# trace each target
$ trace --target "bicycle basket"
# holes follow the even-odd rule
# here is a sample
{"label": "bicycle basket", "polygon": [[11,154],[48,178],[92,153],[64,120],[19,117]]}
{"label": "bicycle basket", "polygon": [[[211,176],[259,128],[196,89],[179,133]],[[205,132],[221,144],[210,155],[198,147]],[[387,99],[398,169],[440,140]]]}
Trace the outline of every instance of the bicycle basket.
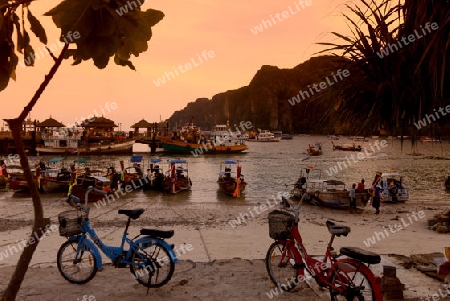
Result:
{"label": "bicycle basket", "polygon": [[286,239],[290,238],[291,229],[295,221],[295,217],[291,214],[283,211],[275,210],[268,214],[269,224],[269,236],[274,239]]}
{"label": "bicycle basket", "polygon": [[85,221],[86,213],[80,210],[71,210],[69,211],[62,212],[58,214],[59,226],[59,232],[61,236],[69,237],[72,236],[81,234],[84,221]]}

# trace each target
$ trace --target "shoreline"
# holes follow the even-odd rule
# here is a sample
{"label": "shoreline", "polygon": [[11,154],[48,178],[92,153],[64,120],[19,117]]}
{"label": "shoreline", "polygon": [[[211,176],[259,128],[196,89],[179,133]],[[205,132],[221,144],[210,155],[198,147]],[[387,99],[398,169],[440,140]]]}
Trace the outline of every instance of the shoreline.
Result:
{"label": "shoreline", "polygon": [[[192,250],[180,255],[180,265],[176,265],[174,277],[167,285],[157,290],[156,295],[175,300],[221,300],[221,296],[239,291],[241,298],[252,300],[269,300],[265,293],[272,288],[263,261],[269,246],[273,240],[269,237],[267,214],[277,206],[251,218],[236,227],[230,226],[229,221],[246,212],[256,204],[245,204],[148,202],[124,199],[105,207],[97,209],[91,204],[91,221],[99,236],[106,244],[118,245],[126,222],[125,216],[116,214],[119,208],[130,209],[142,207],[146,210],[140,218],[131,222],[129,233],[131,238],[138,234],[140,228],[175,229],[175,236],[166,241],[177,246],[192,244]],[[404,204],[382,204],[380,215],[375,215],[375,208],[369,207],[361,214],[350,214],[346,211],[304,205],[300,217],[300,231],[309,254],[323,255],[330,236],[325,225],[326,219],[351,227],[351,233],[346,237],[337,238],[333,245],[337,251],[342,246],[360,247],[382,255],[382,263],[370,267],[376,275],[381,276],[383,264],[396,266],[399,279],[406,287],[405,298],[424,297],[438,290],[441,283],[416,270],[403,268],[392,254],[407,256],[420,253],[443,252],[448,236],[427,229],[427,219],[448,208],[444,202],[432,204],[419,201],[409,201]],[[44,298],[33,299],[32,295],[47,296],[47,289],[53,294],[60,289],[40,287],[38,279],[43,279],[54,286],[64,287],[74,299],[82,297],[79,286],[67,283],[59,274],[56,268],[56,252],[65,240],[57,231],[40,242],[33,258],[23,286],[20,292],[26,300],[48,300]],[[30,235],[33,210],[31,202],[17,202],[15,206],[8,206],[9,201],[0,200],[0,204],[5,216],[0,222],[2,226],[0,245],[0,252]],[[105,269],[95,277],[91,284],[84,285],[83,290],[102,284],[103,289],[93,289],[98,300],[123,298],[133,291],[140,291],[142,296],[145,289],[132,279],[128,269],[120,271],[109,265],[110,261],[104,256]],[[63,199],[54,200],[43,198],[46,216],[51,218],[51,224],[57,224],[57,213],[70,209]],[[4,288],[19,257],[17,254],[0,261],[1,276],[0,291]],[[180,285],[180,267],[192,262],[198,266],[211,266],[211,270],[203,268],[190,276],[186,285]],[[424,211],[424,217],[392,233],[389,229],[403,220],[408,221],[408,214],[414,211]],[[245,261],[258,268],[253,276],[251,269],[236,279],[230,276]],[[300,292],[287,293],[276,298],[283,300],[293,300],[311,290],[305,288]],[[127,276],[123,283],[115,285],[124,289],[123,293],[113,293],[115,287],[109,285],[122,277],[121,273]],[[389,231],[385,237],[380,236],[368,247],[365,243],[370,238],[376,238],[373,233]],[[203,289],[209,286],[219,287],[223,292],[216,295],[215,289]],[[219,276],[220,283],[207,282]],[[113,279],[105,279],[102,275],[112,275]],[[199,283],[195,288],[189,287],[190,283]],[[258,284],[252,287],[256,279]],[[178,293],[187,298],[178,297]]]}

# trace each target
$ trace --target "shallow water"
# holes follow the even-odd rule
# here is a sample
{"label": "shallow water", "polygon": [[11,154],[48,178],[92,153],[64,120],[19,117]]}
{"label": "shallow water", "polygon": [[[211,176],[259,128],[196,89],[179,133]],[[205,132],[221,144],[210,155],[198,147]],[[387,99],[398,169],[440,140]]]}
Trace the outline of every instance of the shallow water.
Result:
{"label": "shallow water", "polygon": [[[437,200],[441,202],[450,202],[450,193],[445,191],[444,182],[446,178],[450,173],[450,144],[447,140],[441,144],[429,144],[418,143],[416,149],[412,150],[410,141],[404,141],[402,153],[400,140],[386,140],[387,146],[383,147],[374,147],[375,139],[371,139],[367,142],[354,142],[367,149],[367,153],[363,151],[364,159],[354,163],[350,156],[358,152],[333,151],[331,143],[325,136],[295,136],[293,140],[285,140],[275,143],[266,143],[248,142],[249,148],[245,153],[230,155],[201,155],[197,157],[190,155],[176,155],[164,154],[150,155],[148,145],[135,145],[134,150],[144,156],[144,169],[148,167],[149,158],[160,157],[164,163],[168,158],[185,158],[188,162],[189,172],[193,185],[191,191],[173,196],[151,191],[147,192],[137,191],[126,197],[145,202],[149,197],[154,201],[218,203],[227,204],[255,204],[273,196],[280,192],[289,191],[299,175],[300,169],[308,165],[314,165],[322,170],[322,179],[338,179],[344,181],[347,188],[365,178],[367,185],[371,183],[377,171],[385,172],[394,171],[403,174],[403,184],[410,189],[410,201],[431,203]],[[234,199],[218,191],[217,179],[220,167],[220,161],[225,159],[240,160],[247,185],[245,192],[240,198]],[[125,166],[129,166],[129,156],[103,156],[92,158],[91,162],[105,168],[111,164],[115,164],[116,168],[120,170],[119,160],[124,160]],[[323,155],[303,161],[307,157],[306,153],[307,145],[322,142]],[[338,168],[338,172],[331,177],[325,172],[334,166]],[[336,144],[353,143],[343,136]],[[167,171],[167,164],[160,164]],[[76,157],[68,157],[69,162]],[[341,169],[336,165],[340,162]],[[380,143],[384,139],[377,139]]]}

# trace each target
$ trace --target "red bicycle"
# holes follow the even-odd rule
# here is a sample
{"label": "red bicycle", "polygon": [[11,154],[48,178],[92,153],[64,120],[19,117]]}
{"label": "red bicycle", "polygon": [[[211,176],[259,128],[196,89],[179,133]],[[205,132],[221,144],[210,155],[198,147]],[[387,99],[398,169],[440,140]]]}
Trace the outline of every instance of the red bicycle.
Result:
{"label": "red bicycle", "polygon": [[318,260],[308,255],[302,241],[298,226],[301,201],[295,205],[283,197],[282,204],[285,209],[294,213],[294,215],[284,211],[275,210],[269,213],[269,236],[275,240],[269,248],[265,260],[267,270],[272,281],[280,290],[289,291],[301,282],[305,281],[309,275],[305,275],[305,271],[313,278],[320,287],[329,289],[330,296],[332,301],[342,300],[351,301],[371,300],[382,301],[383,297],[380,286],[381,279],[373,274],[369,266],[380,262],[380,255],[355,247],[342,247],[339,255],[335,252],[332,246],[335,237],[346,236],[350,233],[350,227],[337,225],[330,221],[326,223],[331,236],[323,260]]}

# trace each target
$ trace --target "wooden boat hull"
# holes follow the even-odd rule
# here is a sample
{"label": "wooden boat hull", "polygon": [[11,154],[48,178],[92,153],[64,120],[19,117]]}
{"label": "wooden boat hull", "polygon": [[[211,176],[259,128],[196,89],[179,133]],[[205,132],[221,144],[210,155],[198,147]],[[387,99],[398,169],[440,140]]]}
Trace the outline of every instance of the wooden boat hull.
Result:
{"label": "wooden boat hull", "polygon": [[135,140],[131,140],[127,141],[105,145],[92,144],[88,147],[79,147],[78,149],[78,153],[82,155],[86,155],[89,154],[93,155],[112,154],[128,154],[132,153],[132,148],[135,142]]}
{"label": "wooden boat hull", "polygon": [[44,179],[46,180],[42,181],[42,186],[45,192],[59,192],[66,191],[67,193],[70,184],[70,180],[62,181],[54,179]]}
{"label": "wooden boat hull", "polygon": [[163,190],[167,191],[172,194],[176,194],[182,192],[182,191],[186,191],[190,189],[192,185],[190,180],[189,178],[173,180],[171,178],[167,177],[166,177],[163,182]]}
{"label": "wooden boat hull", "polygon": [[172,140],[166,139],[161,141],[164,151],[171,153],[185,153],[208,154],[223,154],[238,153],[247,150],[248,146],[244,144],[228,145],[208,145],[193,143],[188,143],[184,141]]}
{"label": "wooden boat hull", "polygon": [[154,176],[145,175],[142,180],[144,183],[142,187],[145,190],[157,190],[161,191],[164,190],[163,183],[165,178],[163,174],[159,173],[161,174]]}
{"label": "wooden boat hull", "polygon": [[[233,177],[232,180],[229,180],[219,179],[217,182],[219,186],[220,190],[227,194],[233,197],[236,189],[236,181]],[[243,193],[247,184],[245,181],[239,184],[239,192],[240,194]]]}
{"label": "wooden boat hull", "polygon": [[335,145],[332,140],[331,142],[333,146],[333,150],[350,151],[358,151],[358,152],[362,151],[362,147],[361,146],[355,147],[349,146],[345,146]]}
{"label": "wooden boat hull", "polygon": [[[83,202],[84,204],[87,190],[87,189],[80,185],[73,185],[72,187],[71,194],[79,198],[82,204]],[[96,202],[107,197],[110,193],[104,192],[106,193],[101,193],[93,191],[91,191],[88,196],[88,202]]]}
{"label": "wooden boat hull", "polygon": [[283,137],[273,137],[275,138],[265,139],[250,139],[247,141],[256,142],[280,142],[282,138]]}
{"label": "wooden boat hull", "polygon": [[72,148],[66,148],[44,147],[40,146],[36,147],[36,151],[41,155],[92,155],[115,154],[127,154],[132,153],[132,147],[136,140],[127,141],[118,143],[113,143],[108,145],[92,144],[89,147],[85,146],[80,146],[76,149]]}
{"label": "wooden boat hull", "polygon": [[[330,192],[324,191],[318,191],[305,196],[305,201],[306,201],[314,205],[327,207],[340,208],[349,208],[350,199],[349,198],[349,191],[334,191]],[[358,192],[355,194],[356,202],[356,207],[364,208],[367,204],[371,196],[370,192],[367,189],[363,192]],[[297,198],[301,198],[305,192],[303,192],[298,188],[293,188],[292,194]]]}

